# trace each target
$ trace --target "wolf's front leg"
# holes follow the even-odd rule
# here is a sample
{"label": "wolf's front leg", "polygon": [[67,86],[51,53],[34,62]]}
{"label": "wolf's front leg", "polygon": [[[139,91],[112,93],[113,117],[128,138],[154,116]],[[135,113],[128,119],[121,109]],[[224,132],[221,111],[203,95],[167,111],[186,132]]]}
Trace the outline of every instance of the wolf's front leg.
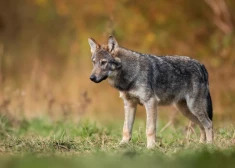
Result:
{"label": "wolf's front leg", "polygon": [[131,139],[132,133],[132,129],[135,117],[136,110],[137,106],[137,103],[131,100],[128,100],[124,98],[124,106],[125,116],[123,129],[123,133],[122,142],[121,140],[120,144],[128,143]]}
{"label": "wolf's front leg", "polygon": [[157,102],[156,100],[152,98],[153,99],[148,100],[144,105],[146,109],[146,116],[147,114],[146,121],[147,119],[146,124],[146,128],[147,144],[147,148],[149,148],[150,149],[155,147],[156,141],[156,128],[157,112]]}

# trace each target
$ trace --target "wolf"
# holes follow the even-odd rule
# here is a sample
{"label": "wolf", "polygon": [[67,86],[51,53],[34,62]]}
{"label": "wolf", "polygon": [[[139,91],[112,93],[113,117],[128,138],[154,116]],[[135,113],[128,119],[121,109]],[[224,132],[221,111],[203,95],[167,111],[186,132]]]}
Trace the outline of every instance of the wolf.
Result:
{"label": "wolf", "polygon": [[90,46],[92,55],[91,58],[93,65],[93,69],[90,76],[90,80],[96,83],[98,83],[106,79],[108,79],[109,84],[120,92],[120,96],[124,102],[124,123],[121,144],[130,142],[132,135],[132,129],[135,117],[136,109],[138,104],[144,106],[146,110],[146,125],[147,147],[150,149],[155,147],[156,141],[156,133],[157,107],[161,105],[168,105],[172,104],[186,117],[191,121],[199,126],[201,134],[200,138],[200,142],[205,142],[212,143],[213,139],[213,126],[212,119],[213,113],[212,102],[209,89],[208,73],[204,65],[196,60],[186,56],[159,56],[148,54],[144,54],[121,47],[119,45],[114,37],[110,36],[107,44],[101,45],[92,38],[88,38],[88,42]]}

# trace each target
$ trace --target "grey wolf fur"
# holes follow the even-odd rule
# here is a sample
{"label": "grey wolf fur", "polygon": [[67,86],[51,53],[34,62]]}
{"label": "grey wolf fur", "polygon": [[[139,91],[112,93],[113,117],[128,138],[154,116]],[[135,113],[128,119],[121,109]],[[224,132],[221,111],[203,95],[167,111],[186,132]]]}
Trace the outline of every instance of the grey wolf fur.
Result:
{"label": "grey wolf fur", "polygon": [[146,125],[147,148],[154,148],[156,141],[156,130],[157,108],[158,105],[167,105],[172,104],[187,118],[199,126],[201,133],[200,142],[204,142],[206,139],[209,144],[213,140],[212,117],[212,103],[209,89],[208,74],[205,66],[196,60],[185,56],[157,56],[148,54],[144,54],[126,49],[119,46],[115,38],[110,35],[107,45],[100,45],[93,39],[89,37],[88,41],[91,48],[93,68],[90,78],[93,82],[98,83],[106,79],[107,79],[110,85],[119,90],[120,96],[124,101],[125,119],[123,129],[123,135],[121,143],[128,143],[131,139],[133,126],[137,104],[143,105],[146,109],[147,120]]}

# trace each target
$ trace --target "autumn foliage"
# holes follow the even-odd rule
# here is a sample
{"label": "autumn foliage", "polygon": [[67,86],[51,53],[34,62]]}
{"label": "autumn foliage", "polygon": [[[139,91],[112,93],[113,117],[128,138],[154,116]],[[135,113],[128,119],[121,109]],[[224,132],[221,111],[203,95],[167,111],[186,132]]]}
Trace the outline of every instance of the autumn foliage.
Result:
{"label": "autumn foliage", "polygon": [[107,82],[97,85],[89,81],[89,75],[91,71],[90,50],[87,41],[87,37],[93,37],[101,43],[106,43],[107,39],[110,34],[114,35],[121,46],[144,53],[152,53],[158,55],[186,55],[199,60],[205,64],[209,72],[211,90],[215,114],[218,119],[227,118],[225,119],[235,118],[234,110],[235,106],[235,40],[234,36],[235,16],[235,1],[231,0],[199,1],[178,0],[172,1],[160,0],[156,1],[128,0],[103,0],[99,1],[85,0],[25,0],[19,1],[9,0],[0,2],[0,113],[5,113],[14,116],[24,116],[29,117],[48,114],[54,118],[61,116],[79,118],[86,114],[93,116],[122,116],[122,103],[118,96],[118,92],[109,86]]}

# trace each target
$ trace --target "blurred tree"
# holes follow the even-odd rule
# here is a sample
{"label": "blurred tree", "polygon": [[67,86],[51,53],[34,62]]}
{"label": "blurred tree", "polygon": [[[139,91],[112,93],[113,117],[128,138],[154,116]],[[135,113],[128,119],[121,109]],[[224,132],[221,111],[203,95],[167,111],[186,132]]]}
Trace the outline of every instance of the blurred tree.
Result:
{"label": "blurred tree", "polygon": [[[233,91],[235,82],[232,76],[234,76],[235,52],[234,24],[235,16],[231,11],[235,11],[235,0],[207,0],[199,1],[179,0],[171,1],[161,0],[155,1],[129,0],[103,0],[99,1],[85,0],[23,0],[19,1],[11,0],[0,1],[0,81],[7,81],[1,87],[6,88],[13,85],[15,87],[24,87],[33,85],[32,90],[48,93],[55,89],[54,98],[58,90],[65,90],[61,94],[64,99],[70,99],[65,96],[64,92],[69,92],[72,96],[74,101],[78,91],[74,91],[75,88],[79,89],[90,86],[87,76],[91,68],[89,48],[87,43],[87,39],[90,35],[102,43],[106,42],[107,38],[110,34],[114,34],[119,41],[120,45],[143,52],[161,55],[172,54],[187,55],[203,61],[211,72],[215,74],[211,75],[212,90],[216,90],[215,98],[220,107],[220,100],[225,90],[219,84],[221,79]],[[107,95],[110,95],[106,87],[102,87],[107,91]],[[108,103],[116,104],[116,100]],[[102,88],[99,89],[94,92],[99,92]]]}
{"label": "blurred tree", "polygon": [[214,14],[214,22],[218,28],[226,34],[228,34],[232,33],[234,29],[234,25],[233,25],[231,16],[230,12],[228,8],[225,0],[205,0],[205,1],[209,6],[212,10]]}

